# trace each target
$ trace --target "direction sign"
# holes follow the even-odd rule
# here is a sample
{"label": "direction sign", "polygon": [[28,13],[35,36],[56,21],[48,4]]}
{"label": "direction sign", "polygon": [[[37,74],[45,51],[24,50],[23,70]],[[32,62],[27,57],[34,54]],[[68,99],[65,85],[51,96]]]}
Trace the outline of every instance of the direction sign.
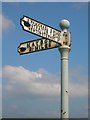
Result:
{"label": "direction sign", "polygon": [[36,52],[49,49],[55,48],[59,47],[59,44],[50,40],[43,38],[35,40],[34,40],[22,43],[21,42],[18,48],[18,51],[20,55],[29,53]]}
{"label": "direction sign", "polygon": [[22,26],[23,30],[27,31],[34,34],[44,38],[48,38],[46,39],[51,40],[55,42],[60,43],[61,31],[55,29],[49,26],[35,20],[26,16],[24,16],[24,17],[20,19],[20,23]]}

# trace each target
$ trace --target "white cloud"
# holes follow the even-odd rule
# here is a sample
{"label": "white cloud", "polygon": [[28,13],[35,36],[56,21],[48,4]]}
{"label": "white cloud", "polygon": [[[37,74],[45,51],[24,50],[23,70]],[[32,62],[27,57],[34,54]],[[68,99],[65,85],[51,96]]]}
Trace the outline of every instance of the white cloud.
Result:
{"label": "white cloud", "polygon": [[0,14],[0,28],[2,28],[2,30],[6,30],[12,28],[16,27],[15,26],[12,20],[11,20],[4,15]]}
{"label": "white cloud", "polygon": [[77,96],[87,96],[88,98],[88,69],[86,69],[80,66],[79,66],[75,68],[70,70],[70,75],[69,86],[70,90],[68,91],[70,91],[70,95],[74,97]]}
{"label": "white cloud", "polygon": [[[6,91],[13,93],[13,92],[20,93],[18,92],[22,93],[21,92],[32,94],[41,95],[57,95],[59,92],[60,87],[58,86],[61,86],[57,83],[49,83],[50,81],[52,82],[52,80],[48,79],[50,80],[48,82],[44,82],[47,81],[44,76],[44,72],[42,75],[41,73],[37,71],[38,72],[33,72],[26,69],[20,66],[18,67],[9,66],[5,66],[3,69],[3,77],[8,78],[9,80],[6,86],[5,87]],[[3,86],[4,88],[4,85]]]}
{"label": "white cloud", "polygon": [[80,84],[82,85],[78,84],[70,83],[69,87],[70,89],[69,88],[70,94],[70,96],[73,97],[80,96],[78,97],[84,96],[88,97],[88,88],[87,84],[82,84],[84,85]]}
{"label": "white cloud", "polygon": [[[25,68],[21,66],[15,67],[17,66],[12,66],[8,65],[3,67],[1,77],[3,77],[3,85],[2,89],[3,91],[3,103],[2,108],[3,106],[3,113],[2,111],[3,117],[30,117],[28,118],[32,117],[36,118],[41,117],[49,117],[51,116],[57,118],[60,116],[60,81],[58,76],[54,75],[43,69],[39,69],[38,71],[34,72]],[[69,73],[72,75],[69,81],[69,85],[70,91],[69,95],[72,97],[74,97],[78,100],[81,96],[84,99],[88,98],[87,97],[88,90],[86,82],[81,76],[85,76],[81,70],[76,69]],[[82,104],[84,104],[84,105],[88,104],[84,101],[85,102],[80,104],[82,105],[77,106],[80,108],[80,107],[83,108]],[[78,79],[76,82],[75,79]],[[77,104],[77,103],[78,102],[74,103]],[[9,108],[9,110],[6,109]],[[87,113],[86,109],[85,110]],[[76,70],[77,72],[75,72]],[[78,72],[78,74],[76,73]],[[46,112],[47,110],[47,114]],[[73,101],[73,98],[72,99]],[[84,109],[83,110],[84,112]]]}
{"label": "white cloud", "polygon": [[[20,94],[22,93],[26,94],[30,93],[28,94],[40,95],[44,96],[46,95],[55,96],[59,96],[60,94],[60,85],[59,81],[60,81],[56,76],[50,73],[49,73],[43,69],[41,69],[36,72],[35,72],[28,70],[21,66],[17,67],[13,66],[8,66],[10,65],[3,67],[3,78],[8,78],[7,84],[2,86],[4,87],[7,92]],[[88,88],[86,80],[84,83],[83,78],[85,79],[85,77],[83,77],[83,76],[80,72],[80,70],[77,70],[78,74],[74,74],[73,72],[71,79],[73,79],[69,81],[69,86],[70,96],[74,97],[81,96],[88,96]],[[78,79],[77,82],[73,81],[74,79]],[[82,80],[82,81],[80,80],[81,78]]]}

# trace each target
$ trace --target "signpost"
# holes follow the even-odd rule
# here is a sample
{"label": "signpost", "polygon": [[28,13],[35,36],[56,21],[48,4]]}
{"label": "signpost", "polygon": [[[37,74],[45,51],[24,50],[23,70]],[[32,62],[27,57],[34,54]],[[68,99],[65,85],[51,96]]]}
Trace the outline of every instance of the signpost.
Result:
{"label": "signpost", "polygon": [[41,37],[49,39],[55,41],[53,42],[58,42],[60,39],[61,35],[61,31],[55,29],[51,27],[49,27],[49,26],[35,20],[25,16],[20,20],[20,24],[22,25],[23,30],[24,30],[37,35]]}
{"label": "signpost", "polygon": [[22,43],[21,42],[18,48],[18,53],[19,51],[20,55],[30,53],[36,52],[44,50],[46,50],[59,47],[59,44],[50,40],[43,38],[35,40],[34,40]]}
{"label": "signpost", "polygon": [[20,19],[20,23],[24,31],[25,30],[26,31],[34,34],[47,39],[50,40],[51,40],[61,45],[65,45],[65,44],[70,46],[71,40],[70,36],[70,32],[62,31],[62,32],[58,30],[56,30],[56,29],[42,23],[28,17],[24,16],[22,16],[24,17]]}
{"label": "signpost", "polygon": [[41,39],[33,40],[34,41],[29,41],[22,43],[21,42],[18,48],[18,51],[20,55],[28,53],[36,52],[44,50],[52,49],[53,48],[57,48],[58,46],[58,49],[61,55],[61,118],[64,119],[62,118],[67,118],[67,119],[69,118],[68,103],[68,92],[69,94],[68,89],[68,61],[70,49],[71,43],[72,39],[71,41],[71,36],[70,32],[67,31],[68,27],[69,29],[70,24],[68,20],[63,20],[60,22],[60,26],[62,30],[62,31],[57,30],[49,26],[35,20],[26,16],[22,16],[24,17],[20,19],[20,23],[23,29],[24,30],[28,32],[32,33],[41,37],[42,37]]}

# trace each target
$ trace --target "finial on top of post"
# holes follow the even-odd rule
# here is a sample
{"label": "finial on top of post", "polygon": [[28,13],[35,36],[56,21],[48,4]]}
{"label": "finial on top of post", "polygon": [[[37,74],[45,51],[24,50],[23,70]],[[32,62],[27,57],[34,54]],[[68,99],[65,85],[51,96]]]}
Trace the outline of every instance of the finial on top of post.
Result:
{"label": "finial on top of post", "polygon": [[71,45],[71,40],[72,42],[71,36],[69,31],[68,33],[68,29],[70,26],[70,22],[68,20],[64,19],[62,21],[61,19],[60,26],[61,30],[62,28],[60,41],[60,46],[63,46],[61,47],[65,46],[70,47]]}
{"label": "finial on top of post", "polygon": [[61,19],[60,26],[60,27],[62,30],[63,31],[67,32],[67,30],[70,26],[70,22],[68,20],[64,19],[62,21]]}

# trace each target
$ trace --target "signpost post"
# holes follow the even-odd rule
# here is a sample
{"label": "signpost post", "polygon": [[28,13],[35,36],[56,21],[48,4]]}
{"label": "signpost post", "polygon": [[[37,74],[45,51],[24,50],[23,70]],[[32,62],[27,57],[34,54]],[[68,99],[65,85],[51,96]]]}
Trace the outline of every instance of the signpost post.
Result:
{"label": "signpost post", "polygon": [[[68,89],[68,59],[70,50],[70,46],[66,45],[61,46],[59,47],[59,51],[61,55],[61,118],[64,119],[62,118],[67,118],[68,120],[69,116],[68,103],[68,92],[69,94]],[[67,28],[68,29],[70,25],[69,21],[65,20],[62,20],[60,24],[60,26],[63,32],[67,32]]]}
{"label": "signpost post", "polygon": [[21,19],[20,18],[20,23],[23,29],[24,30],[28,32],[32,33],[41,37],[43,38],[31,41],[28,41],[20,44],[18,48],[18,53],[19,51],[20,55],[28,53],[36,52],[44,50],[46,50],[54,48],[58,48],[61,55],[61,118],[64,119],[62,118],[67,118],[67,119],[69,118],[68,103],[68,59],[70,50],[71,42],[71,37],[70,32],[67,31],[68,27],[69,29],[70,24],[68,20],[63,20],[60,22],[60,26],[62,30],[62,31],[57,30],[49,26],[35,20],[26,16],[22,16],[24,17]]}

